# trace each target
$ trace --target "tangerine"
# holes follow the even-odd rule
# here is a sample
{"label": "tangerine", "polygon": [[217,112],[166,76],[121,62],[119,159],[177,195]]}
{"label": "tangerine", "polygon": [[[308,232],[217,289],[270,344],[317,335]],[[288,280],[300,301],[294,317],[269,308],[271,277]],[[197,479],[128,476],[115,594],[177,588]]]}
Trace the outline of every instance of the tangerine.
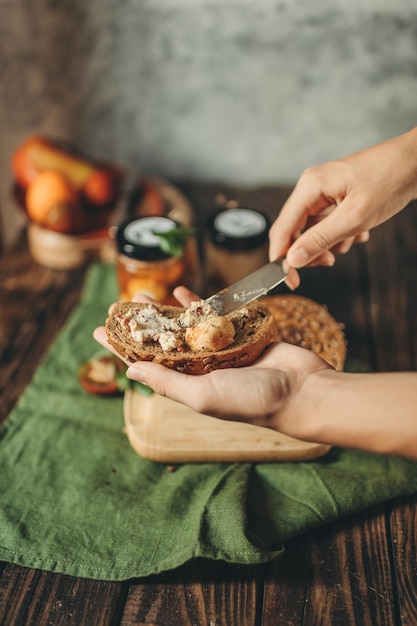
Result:
{"label": "tangerine", "polygon": [[37,175],[30,183],[27,189],[26,196],[26,208],[28,215],[32,221],[39,225],[61,232],[67,233],[72,232],[78,229],[80,225],[80,213],[78,193],[75,187],[66,175],[60,172],[51,170],[45,170]]}
{"label": "tangerine", "polygon": [[84,190],[85,195],[90,202],[98,206],[107,204],[115,199],[117,192],[117,186],[115,178],[110,170],[100,169],[94,171],[85,183]]}

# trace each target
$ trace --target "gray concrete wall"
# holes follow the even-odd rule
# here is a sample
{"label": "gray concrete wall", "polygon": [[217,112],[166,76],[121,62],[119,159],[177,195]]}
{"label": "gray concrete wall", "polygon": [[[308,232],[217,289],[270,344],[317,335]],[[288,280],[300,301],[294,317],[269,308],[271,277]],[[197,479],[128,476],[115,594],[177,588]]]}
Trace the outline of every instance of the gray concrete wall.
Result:
{"label": "gray concrete wall", "polygon": [[352,151],[400,133],[417,124],[417,5],[415,0],[257,0],[0,0],[0,203],[3,213],[3,230],[7,229],[7,241],[13,237],[18,221],[10,197],[9,161],[12,150],[29,134],[43,132],[69,138],[91,153],[115,160],[140,173],[159,174],[170,179],[194,179],[254,185],[264,183],[294,183],[305,167]]}

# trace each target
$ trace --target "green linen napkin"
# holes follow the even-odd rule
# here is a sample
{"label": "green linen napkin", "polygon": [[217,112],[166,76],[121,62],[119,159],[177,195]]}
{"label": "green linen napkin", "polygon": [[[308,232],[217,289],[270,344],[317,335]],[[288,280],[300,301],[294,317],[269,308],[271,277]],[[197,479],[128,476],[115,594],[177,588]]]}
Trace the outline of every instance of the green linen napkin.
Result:
{"label": "green linen napkin", "polygon": [[44,360],[17,406],[0,431],[0,559],[22,565],[77,576],[108,580],[120,580],[147,575],[174,568],[197,556],[237,563],[260,563],[274,558],[282,549],[282,543],[300,533],[395,496],[414,492],[417,488],[417,464],[403,459],[336,448],[320,460],[307,462],[252,464],[201,463],[181,465],[173,472],[165,465],[143,459],[132,450],[123,431],[123,408],[121,398],[102,398],[90,396],[81,389],[77,376],[78,366],[99,350],[92,336],[93,329],[104,321],[108,306],[116,297],[114,267],[98,264],[89,271],[82,299]]}

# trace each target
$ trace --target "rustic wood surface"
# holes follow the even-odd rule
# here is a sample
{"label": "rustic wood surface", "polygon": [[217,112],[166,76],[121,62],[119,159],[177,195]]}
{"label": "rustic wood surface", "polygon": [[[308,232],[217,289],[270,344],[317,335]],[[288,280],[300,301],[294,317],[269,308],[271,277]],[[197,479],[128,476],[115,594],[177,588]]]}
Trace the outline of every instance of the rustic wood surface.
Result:
{"label": "rustic wood surface", "polygon": [[[289,541],[284,555],[274,562],[259,566],[243,566],[197,560],[158,576],[124,582],[105,582],[71,577],[20,567],[7,563],[0,563],[0,625],[143,626],[270,626],[278,624],[308,626],[392,626],[411,626],[417,623],[417,496],[393,500]],[[417,347],[417,211],[415,205],[373,232],[370,242],[339,258],[336,267],[304,270],[299,293],[326,305],[337,319],[345,323],[350,357],[379,371],[416,369]],[[31,378],[41,359],[79,298],[85,270],[58,272],[39,267],[32,262],[23,237],[14,249],[3,254],[0,260],[0,421],[6,418]],[[192,203],[200,219],[214,206],[216,193],[224,192],[244,205],[261,208],[276,213],[288,193],[286,189],[265,188],[250,190],[225,189],[212,185],[185,185],[180,186]]]}

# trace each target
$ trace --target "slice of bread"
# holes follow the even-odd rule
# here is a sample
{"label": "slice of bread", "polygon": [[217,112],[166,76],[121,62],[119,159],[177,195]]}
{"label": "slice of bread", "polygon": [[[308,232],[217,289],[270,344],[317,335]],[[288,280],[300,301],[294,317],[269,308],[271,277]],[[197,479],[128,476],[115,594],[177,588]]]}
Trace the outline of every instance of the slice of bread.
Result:
{"label": "slice of bread", "polygon": [[306,297],[291,294],[289,295],[267,296],[262,301],[273,314],[277,322],[278,330],[278,336],[277,340],[303,347],[312,351],[338,370],[342,370],[345,362],[347,346],[342,324],[338,323],[330,314],[325,307]]}
{"label": "slice of bread", "polygon": [[[138,310],[149,305],[134,303],[118,303],[105,323],[109,342],[127,361],[151,360],[180,371],[193,374],[202,374],[217,369],[247,365],[256,360],[269,345],[275,341],[281,341],[300,346],[312,351],[338,370],[343,370],[347,349],[343,326],[332,317],[325,307],[308,298],[291,294],[287,295],[270,296],[239,309],[227,316],[232,322],[235,328],[235,335],[232,345],[222,350],[211,350],[191,351],[184,342],[185,329],[177,328],[183,345],[181,351],[164,351],[157,341],[143,343],[139,343],[133,339],[129,327],[122,327],[119,319],[134,310]],[[159,305],[158,309],[166,316],[176,319],[184,312],[185,308]]]}
{"label": "slice of bread", "polygon": [[[156,330],[154,339],[143,341],[136,341],[128,322],[132,317],[150,305],[142,303],[120,302],[115,305],[105,324],[108,340],[118,353],[130,362],[145,360],[157,362],[167,367],[191,374],[202,374],[218,369],[248,365],[257,359],[262,353],[277,337],[277,326],[273,313],[261,302],[257,301],[239,309],[226,316],[234,326],[235,332],[232,343],[221,350],[191,350],[185,340],[186,329],[177,324],[175,326],[175,335],[179,340],[179,346],[174,349],[164,350],[158,340]],[[151,305],[166,318],[176,321],[184,312],[185,308],[165,305]]]}

